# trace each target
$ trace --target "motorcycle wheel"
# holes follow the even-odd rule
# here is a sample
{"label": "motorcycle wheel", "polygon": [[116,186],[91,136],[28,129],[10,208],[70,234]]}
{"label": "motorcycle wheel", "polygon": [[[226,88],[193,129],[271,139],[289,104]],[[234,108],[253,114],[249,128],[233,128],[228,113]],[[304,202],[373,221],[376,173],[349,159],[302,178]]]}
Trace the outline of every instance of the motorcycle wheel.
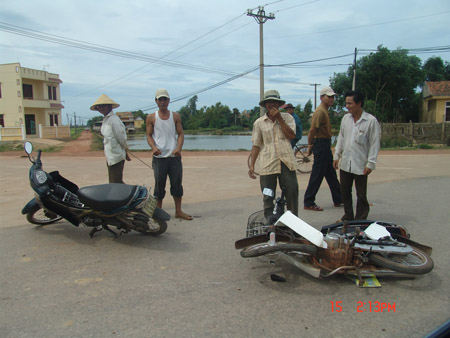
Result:
{"label": "motorcycle wheel", "polygon": [[272,246],[267,242],[263,243],[259,243],[245,248],[240,252],[241,256],[245,258],[256,257],[264,255],[271,253],[283,251],[295,251],[310,254],[312,255],[316,253],[316,247],[312,245],[305,244],[287,243],[278,243]]}
{"label": "motorcycle wheel", "polygon": [[148,219],[148,217],[140,215],[136,215],[135,218],[134,223],[138,225],[137,226],[135,230],[141,233],[155,236],[164,233],[167,229],[167,222],[163,220],[155,219]]}
{"label": "motorcycle wheel", "polygon": [[398,272],[409,274],[425,274],[429,272],[433,269],[434,265],[433,261],[429,255],[414,247],[413,250],[410,254],[406,255],[384,255],[377,253],[373,253],[369,256],[369,260],[375,264]]}
{"label": "motorcycle wheel", "polygon": [[54,223],[62,219],[62,217],[56,214],[45,209],[43,209],[38,205],[36,205],[33,209],[26,214],[26,218],[30,223],[38,225],[46,225]]}

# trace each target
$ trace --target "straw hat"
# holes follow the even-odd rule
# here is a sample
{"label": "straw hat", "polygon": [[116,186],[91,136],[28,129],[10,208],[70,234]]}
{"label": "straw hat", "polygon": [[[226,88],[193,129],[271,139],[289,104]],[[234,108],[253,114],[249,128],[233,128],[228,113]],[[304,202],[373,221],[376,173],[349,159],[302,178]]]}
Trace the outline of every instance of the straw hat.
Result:
{"label": "straw hat", "polygon": [[114,109],[119,107],[120,105],[114,101],[109,97],[105,94],[102,94],[94,103],[90,108],[90,110],[95,111],[97,110],[97,105],[105,105],[107,104],[112,105],[113,110]]}
{"label": "straw hat", "polygon": [[268,90],[264,93],[264,97],[263,100],[259,102],[259,105],[263,107],[265,107],[265,105],[266,101],[271,100],[277,101],[280,102],[280,106],[281,105],[285,104],[285,101],[280,99],[280,95],[278,91],[276,90]]}

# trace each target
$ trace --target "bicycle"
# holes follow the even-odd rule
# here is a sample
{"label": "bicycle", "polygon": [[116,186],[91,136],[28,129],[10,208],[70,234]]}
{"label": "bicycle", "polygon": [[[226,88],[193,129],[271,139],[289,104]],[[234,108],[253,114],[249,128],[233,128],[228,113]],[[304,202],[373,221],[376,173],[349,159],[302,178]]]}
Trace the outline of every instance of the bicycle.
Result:
{"label": "bicycle", "polygon": [[[307,153],[308,149],[308,145],[295,145],[293,149],[296,158],[297,164],[297,171],[300,173],[311,173],[314,160],[314,156],[312,153],[308,157]],[[255,163],[255,174],[258,175],[260,170],[259,157],[258,157]],[[250,154],[247,161],[248,167],[250,169],[251,154]]]}
{"label": "bicycle", "polygon": [[314,157],[312,153],[309,156],[307,155],[308,151],[308,145],[295,145],[294,148],[294,154],[296,158],[297,162],[297,171],[301,173],[310,173],[312,170],[313,163],[314,161]]}

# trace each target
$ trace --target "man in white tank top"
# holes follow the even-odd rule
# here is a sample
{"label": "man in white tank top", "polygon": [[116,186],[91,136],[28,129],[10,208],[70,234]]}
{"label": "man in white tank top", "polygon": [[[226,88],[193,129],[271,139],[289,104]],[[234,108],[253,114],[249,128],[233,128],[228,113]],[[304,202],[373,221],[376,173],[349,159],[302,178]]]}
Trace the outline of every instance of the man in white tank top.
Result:
{"label": "man in white tank top", "polygon": [[167,177],[169,175],[170,185],[170,192],[174,199],[176,212],[174,217],[187,220],[192,220],[192,216],[188,215],[181,210],[181,204],[183,193],[181,152],[184,141],[184,135],[180,115],[176,112],[172,112],[167,109],[170,102],[170,98],[166,89],[157,89],[155,96],[155,101],[159,107],[158,111],[148,115],[146,121],[146,127],[147,141],[153,152],[153,159],[152,163],[154,171],[155,182],[154,195],[158,202],[158,207],[162,208],[162,202],[166,193],[165,189]]}

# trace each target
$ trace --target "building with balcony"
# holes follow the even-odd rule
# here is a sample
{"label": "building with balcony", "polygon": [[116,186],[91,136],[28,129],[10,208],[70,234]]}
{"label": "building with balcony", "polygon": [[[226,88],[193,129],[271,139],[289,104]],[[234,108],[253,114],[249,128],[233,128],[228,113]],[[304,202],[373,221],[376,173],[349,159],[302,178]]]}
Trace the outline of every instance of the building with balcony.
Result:
{"label": "building with balcony", "polygon": [[[50,73],[44,70],[39,70],[21,67],[20,63],[0,64],[0,126],[4,128],[21,128],[25,130],[26,136],[34,136],[43,137],[41,132],[42,128],[55,127],[59,126],[62,122],[61,109],[64,108],[61,102],[60,87],[61,81],[58,74]],[[27,138],[22,136],[23,139]]]}

